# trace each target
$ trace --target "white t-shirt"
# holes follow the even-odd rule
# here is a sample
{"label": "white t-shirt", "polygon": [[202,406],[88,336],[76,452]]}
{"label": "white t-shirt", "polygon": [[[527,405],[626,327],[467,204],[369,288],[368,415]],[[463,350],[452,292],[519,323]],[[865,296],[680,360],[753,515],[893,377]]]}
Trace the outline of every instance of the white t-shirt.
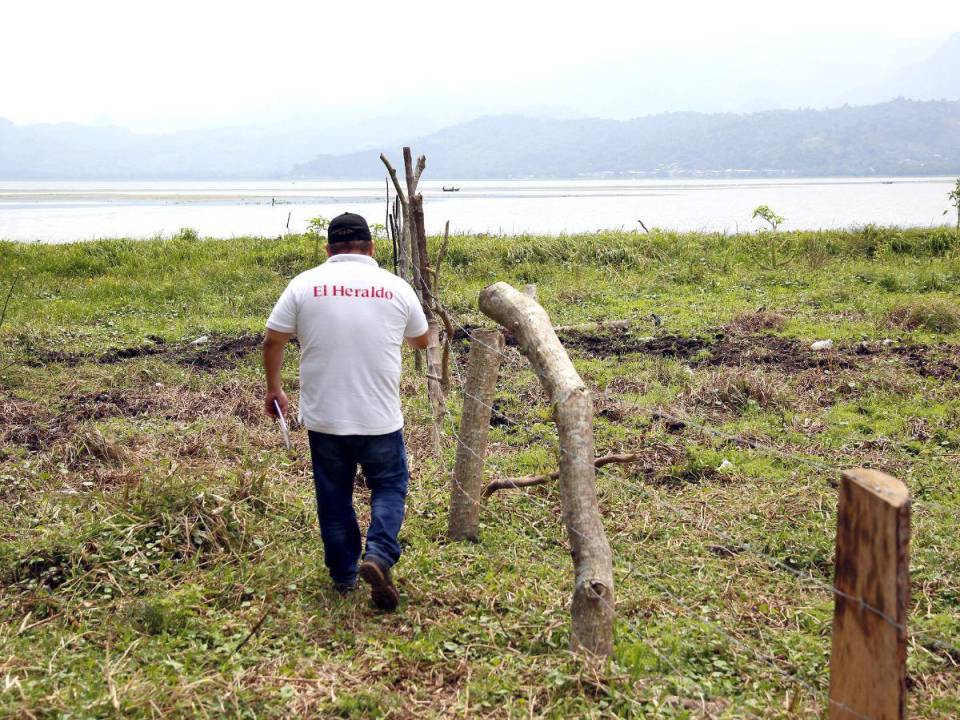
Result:
{"label": "white t-shirt", "polygon": [[428,325],[419,301],[412,287],[402,279],[380,268],[372,257],[355,254],[341,254],[330,257],[326,262],[295,277],[281,295],[266,324],[268,328],[285,333],[296,333],[300,343],[300,418],[306,429],[336,435],[377,435],[391,433],[404,427],[399,395],[401,367],[401,348],[404,337],[418,337],[427,332]]}

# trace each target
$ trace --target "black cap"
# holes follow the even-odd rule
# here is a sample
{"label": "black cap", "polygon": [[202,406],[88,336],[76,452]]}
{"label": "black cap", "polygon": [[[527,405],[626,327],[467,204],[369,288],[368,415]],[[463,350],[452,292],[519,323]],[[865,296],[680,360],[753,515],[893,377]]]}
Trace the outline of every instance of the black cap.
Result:
{"label": "black cap", "polygon": [[360,215],[348,212],[335,217],[330,223],[327,230],[328,244],[353,241],[368,241],[372,239],[369,227],[365,219]]}

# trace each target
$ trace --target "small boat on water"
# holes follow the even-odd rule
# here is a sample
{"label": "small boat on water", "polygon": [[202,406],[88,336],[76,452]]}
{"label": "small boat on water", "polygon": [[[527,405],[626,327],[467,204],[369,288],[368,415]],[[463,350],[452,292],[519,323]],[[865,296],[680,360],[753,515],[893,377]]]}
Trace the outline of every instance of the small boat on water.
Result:
{"label": "small boat on water", "polygon": [[445,192],[459,192],[461,188],[457,187],[450,187],[442,186],[442,191]]}

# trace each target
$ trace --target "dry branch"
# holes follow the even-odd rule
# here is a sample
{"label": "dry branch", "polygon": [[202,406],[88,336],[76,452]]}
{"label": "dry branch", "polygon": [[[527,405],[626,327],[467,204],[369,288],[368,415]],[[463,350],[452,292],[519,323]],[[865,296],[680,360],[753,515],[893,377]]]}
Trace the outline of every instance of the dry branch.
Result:
{"label": "dry branch", "polygon": [[[22,274],[16,274],[12,280],[4,301],[2,309],[0,312],[0,327],[1,329],[5,321],[9,304],[16,287],[20,280]],[[12,360],[0,367],[0,372],[4,372],[15,364],[16,364],[16,360]]]}
{"label": "dry branch", "polygon": [[440,270],[447,251],[449,239],[449,227],[450,223],[448,219],[445,224],[443,239],[437,253],[432,271],[433,281],[433,295],[438,297],[439,279]]}
{"label": "dry branch", "polygon": [[390,178],[391,179],[398,196],[405,205],[407,200],[401,187],[397,176],[397,172],[388,159],[382,152],[380,158],[387,170]]}
{"label": "dry branch", "polygon": [[613,320],[593,322],[575,325],[561,326],[557,326],[553,329],[558,333],[573,332],[583,333],[607,330],[623,330],[628,329],[633,325],[633,321],[629,319],[622,319],[620,320]]}
{"label": "dry branch", "polygon": [[540,305],[505,283],[499,282],[483,290],[479,297],[479,305],[482,312],[511,331],[518,341],[519,347],[537,371],[553,405],[561,449],[560,466],[561,506],[574,566],[574,587],[571,610],[572,625],[571,648],[593,657],[607,657],[613,653],[614,592],[612,557],[599,510],[595,482],[593,422],[593,406],[590,392],[578,374],[553,329],[549,317]]}
{"label": "dry branch", "polygon": [[400,276],[405,280],[409,281],[411,277],[410,269],[411,265],[411,255],[410,206],[409,199],[402,189],[395,169],[385,155],[381,153],[380,158],[386,168],[397,193],[397,201],[402,212],[400,227],[394,222],[393,232],[398,250],[397,254],[400,272]]}
{"label": "dry branch", "polygon": [[417,165],[414,174],[413,180],[414,184],[414,191],[418,186],[421,175],[425,168],[426,163],[426,159],[424,155],[418,156]]}
{"label": "dry branch", "polygon": [[[507,489],[516,489],[544,484],[559,478],[561,471],[557,470],[550,473],[539,475],[533,475],[516,478],[509,478],[492,481],[484,489],[483,496],[488,497],[498,490]],[[640,453],[632,453],[628,454],[610,454],[596,458],[593,465],[598,468],[610,464],[626,464],[638,462],[648,458],[648,454]]]}
{"label": "dry branch", "polygon": [[0,311],[0,327],[1,329],[5,320],[8,308],[11,298],[20,279],[20,274],[16,274],[12,280],[4,301],[3,307]]}
{"label": "dry branch", "polygon": [[407,189],[407,197],[411,201],[416,193],[417,178],[415,180],[415,172],[413,164],[412,155],[410,147],[403,147],[402,152],[404,162],[405,178]]}
{"label": "dry branch", "polygon": [[429,300],[432,296],[429,279],[431,275],[427,248],[422,195],[418,193],[412,197],[410,202],[411,218],[411,245],[413,261],[416,269],[414,287],[419,297],[428,321],[433,318],[432,304]]}

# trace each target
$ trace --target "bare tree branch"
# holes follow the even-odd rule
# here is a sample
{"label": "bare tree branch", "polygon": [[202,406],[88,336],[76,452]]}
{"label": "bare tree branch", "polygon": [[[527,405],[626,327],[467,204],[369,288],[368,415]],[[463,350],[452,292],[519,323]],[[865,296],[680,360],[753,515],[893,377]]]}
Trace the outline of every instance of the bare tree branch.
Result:
{"label": "bare tree branch", "polygon": [[414,192],[417,187],[422,173],[425,168],[426,164],[426,159],[424,155],[418,157],[416,168],[413,175]]}
{"label": "bare tree branch", "polygon": [[381,153],[380,158],[387,170],[400,199],[401,202],[406,210],[407,199],[399,183],[396,170],[395,169],[385,155],[386,154]]}
{"label": "bare tree branch", "polygon": [[408,200],[412,201],[416,193],[416,183],[414,179],[414,170],[411,147],[403,147],[402,151],[403,155],[405,175],[408,196]]}
{"label": "bare tree branch", "polygon": [[438,288],[440,271],[442,262],[445,257],[449,239],[449,220],[446,220],[443,239],[437,253],[433,270],[433,294],[435,297],[439,295]]}
{"label": "bare tree branch", "polygon": [[[560,470],[548,474],[515,478],[510,478],[493,481],[487,485],[483,492],[483,496],[487,497],[502,489],[515,489],[540,485],[559,478]],[[638,462],[650,457],[643,453],[632,453],[628,454],[610,454],[594,459],[594,467],[602,467],[609,464],[626,464]]]}

